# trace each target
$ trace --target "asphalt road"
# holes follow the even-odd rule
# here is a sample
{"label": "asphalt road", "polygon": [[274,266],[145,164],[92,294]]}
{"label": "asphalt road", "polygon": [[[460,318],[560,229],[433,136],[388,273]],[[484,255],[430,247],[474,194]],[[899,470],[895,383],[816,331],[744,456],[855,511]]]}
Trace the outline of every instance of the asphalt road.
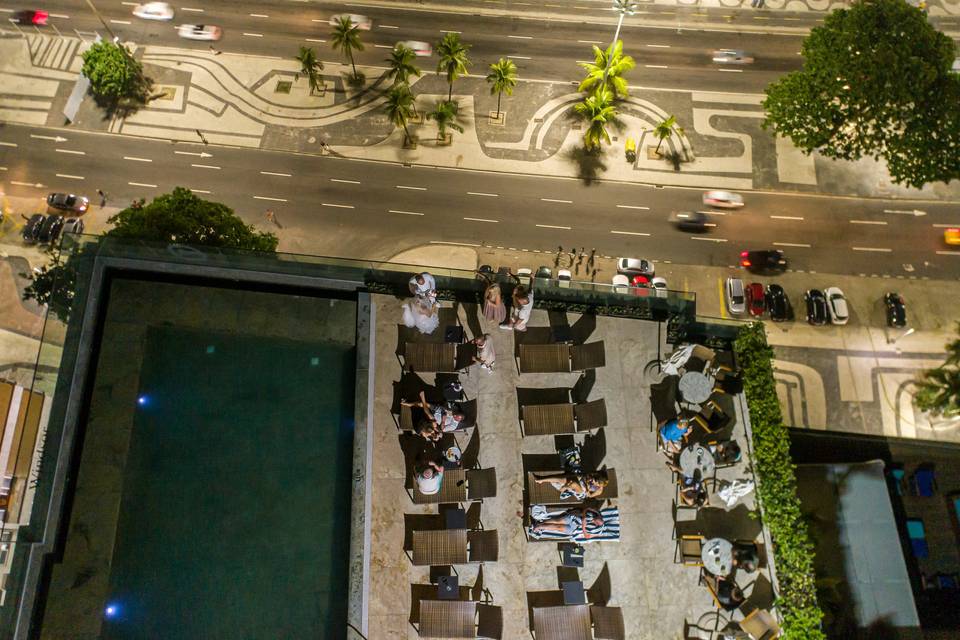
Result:
{"label": "asphalt road", "polygon": [[[666,221],[670,211],[700,208],[700,191],[616,183],[585,184],[577,180],[420,167],[267,151],[164,142],[121,136],[8,125],[0,129],[0,183],[9,195],[37,198],[38,211],[47,192],[63,190],[95,197],[97,188],[108,192],[112,206],[122,206],[136,197],[151,197],[182,185],[230,206],[249,222],[266,228],[265,211],[271,208],[284,228],[279,231],[283,250],[383,259],[413,246],[429,243],[487,245],[555,253],[558,246],[596,248],[601,255],[625,255],[699,265],[735,265],[741,249],[777,246],[787,253],[792,269],[810,272],[940,278],[960,278],[960,251],[946,249],[941,240],[943,226],[960,224],[960,213],[953,204],[909,203],[763,193],[749,193],[746,208],[729,214],[713,213],[714,228],[707,234],[693,235],[676,230]],[[553,264],[551,255],[534,258],[538,264]]]}
{"label": "asphalt road", "polygon": [[[329,44],[329,16],[346,11],[364,13],[373,19],[373,29],[360,33],[366,49],[355,56],[358,64],[383,67],[390,49],[399,41],[410,40],[436,43],[446,31],[458,31],[469,46],[473,73],[485,75],[488,65],[501,57],[512,57],[523,79],[573,81],[583,77],[577,61],[592,60],[592,44],[604,46],[612,39],[615,26],[586,19],[580,22],[494,17],[440,12],[355,6],[348,3],[315,3],[190,0],[188,11],[178,5],[176,18],[170,22],[142,20],[131,15],[133,2],[100,1],[97,6],[105,22],[120,38],[140,44],[207,49],[211,43],[185,40],[177,37],[174,26],[186,23],[211,23],[223,27],[224,37],[213,46],[224,52],[291,58],[301,45],[317,47],[322,61],[335,64],[345,61]],[[679,89],[758,93],[781,74],[800,67],[800,35],[737,33],[719,12],[699,19],[708,31],[647,26],[626,22],[621,32],[627,52],[637,60],[637,66],[628,76],[632,86]],[[105,31],[83,0],[59,0],[50,20],[63,33]],[[712,51],[723,48],[746,50],[755,58],[754,64],[739,66],[713,64]],[[419,59],[420,67],[433,71],[437,62],[436,54]],[[12,11],[20,6],[2,1],[0,10]]]}

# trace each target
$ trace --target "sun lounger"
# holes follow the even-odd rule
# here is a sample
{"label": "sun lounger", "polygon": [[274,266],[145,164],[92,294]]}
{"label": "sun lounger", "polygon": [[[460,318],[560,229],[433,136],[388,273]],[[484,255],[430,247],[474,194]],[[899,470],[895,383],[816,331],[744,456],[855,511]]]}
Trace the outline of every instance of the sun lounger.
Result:
{"label": "sun lounger", "polygon": [[605,399],[598,399],[593,401],[578,404],[568,403],[532,405],[523,405],[522,410],[522,418],[523,436],[572,434],[578,432],[588,431],[606,426],[607,422]]}
{"label": "sun lounger", "polygon": [[[472,428],[477,424],[478,405],[476,399],[472,399],[455,403],[464,414],[464,419],[458,427],[450,432],[464,432],[468,429]],[[414,416],[416,411],[423,415],[419,407],[412,407],[401,405],[398,423],[398,428],[402,431],[415,431]]]}
{"label": "sun lounger", "polygon": [[476,602],[472,601],[452,600],[422,600],[420,604],[420,623],[419,634],[421,638],[476,638]]}
{"label": "sun lounger", "polygon": [[[535,504],[552,506],[556,505],[573,506],[583,504],[583,501],[571,496],[565,499],[561,498],[561,492],[548,483],[535,483],[536,477],[558,475],[564,472],[557,471],[537,474],[532,472],[527,473],[527,485],[529,504]],[[618,489],[616,471],[608,468],[607,472],[608,483],[601,495],[592,499],[599,500],[615,499],[618,495]]]}
{"label": "sun lounger", "polygon": [[625,640],[626,636],[622,610],[620,607],[590,606],[590,613],[594,628],[594,638],[597,640]]}
{"label": "sun lounger", "polygon": [[520,343],[519,348],[519,369],[521,373],[545,373],[583,371],[605,366],[605,354],[603,341],[580,345],[571,345],[566,343],[534,344]]}
{"label": "sun lounger", "polygon": [[405,369],[417,372],[456,372],[457,344],[453,343],[409,343],[405,344],[403,359]]}
{"label": "sun lounger", "polygon": [[591,628],[590,606],[584,605],[571,605],[540,607],[534,607],[533,612],[534,628],[536,640],[593,640],[593,634]]}
{"label": "sun lounger", "polygon": [[[570,541],[582,544],[605,541],[620,541],[620,516],[618,507],[612,506],[599,509],[604,522],[603,530],[597,534],[585,533],[581,529],[572,536],[554,531],[533,532],[532,527],[527,527],[528,540]],[[562,508],[550,511],[544,511],[541,518],[533,518],[535,508],[531,507],[532,525],[537,521],[561,515],[568,509]]]}

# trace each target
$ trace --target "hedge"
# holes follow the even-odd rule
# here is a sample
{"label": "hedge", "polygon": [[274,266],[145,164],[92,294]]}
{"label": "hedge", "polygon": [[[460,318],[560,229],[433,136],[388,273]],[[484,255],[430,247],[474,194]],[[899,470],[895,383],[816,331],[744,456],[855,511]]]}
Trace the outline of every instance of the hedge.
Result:
{"label": "hedge", "polygon": [[823,613],[817,603],[813,546],[800,510],[800,502],[796,492],[795,468],[791,460],[789,435],[783,423],[774,380],[772,362],[773,350],[768,346],[763,323],[755,322],[742,329],[735,342],[735,351],[743,374],[744,386],[753,434],[753,462],[758,481],[757,494],[763,510],[764,519],[771,533],[779,587],[777,606],[782,617],[784,637],[790,640],[822,640],[826,638],[821,626]]}

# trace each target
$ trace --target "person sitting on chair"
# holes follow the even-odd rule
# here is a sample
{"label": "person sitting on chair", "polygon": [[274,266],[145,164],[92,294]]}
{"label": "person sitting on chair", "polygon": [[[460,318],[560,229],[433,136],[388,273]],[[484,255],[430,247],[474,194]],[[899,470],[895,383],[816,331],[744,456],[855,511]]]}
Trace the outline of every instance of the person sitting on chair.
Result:
{"label": "person sitting on chair", "polygon": [[732,551],[734,567],[742,568],[745,572],[752,573],[757,570],[759,559],[757,549],[757,545],[754,543],[734,542]]}
{"label": "person sitting on chair", "polygon": [[415,469],[415,476],[419,492],[425,495],[434,495],[440,491],[444,470],[442,466],[433,461],[429,461],[419,466]]}
{"label": "person sitting on chair", "polygon": [[559,491],[561,499],[573,498],[581,501],[587,498],[595,498],[600,496],[608,485],[609,481],[606,471],[587,473],[560,474],[535,478],[535,484],[549,484]]}
{"label": "person sitting on chair", "polygon": [[668,421],[661,426],[659,430],[659,434],[666,452],[673,453],[679,453],[682,448],[684,443],[691,432],[692,428],[686,420],[679,421],[675,418]]}
{"label": "person sitting on chair", "polygon": [[729,612],[736,611],[745,602],[746,598],[743,592],[735,582],[732,577],[714,576],[708,572],[704,572],[703,580],[706,585],[713,592],[716,597],[717,601],[724,610]]}
{"label": "person sitting on chair", "polygon": [[426,419],[430,421],[434,426],[434,430],[441,434],[447,432],[455,431],[465,419],[465,415],[458,405],[454,405],[454,409],[442,404],[429,403],[426,399],[424,391],[420,391],[419,400],[414,402],[402,401],[400,405],[410,407],[420,407],[426,415]]}

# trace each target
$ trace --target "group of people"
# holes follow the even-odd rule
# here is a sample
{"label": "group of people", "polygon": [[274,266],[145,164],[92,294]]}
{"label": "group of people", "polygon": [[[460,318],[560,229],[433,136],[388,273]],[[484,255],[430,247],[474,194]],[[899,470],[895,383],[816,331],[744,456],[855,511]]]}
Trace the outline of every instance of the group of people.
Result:
{"label": "group of people", "polygon": [[728,612],[735,611],[741,607],[746,600],[746,596],[736,581],[736,574],[739,569],[751,574],[757,570],[759,562],[759,556],[755,542],[732,542],[732,561],[733,567],[730,574],[726,576],[718,576],[705,571],[702,577],[703,584],[712,591],[721,607]]}
{"label": "group of people", "polygon": [[417,434],[427,440],[435,442],[440,440],[444,433],[452,432],[460,428],[466,417],[460,405],[456,403],[431,403],[426,400],[425,392],[421,391],[417,401],[402,401],[401,405],[412,408],[420,408],[420,412],[414,412],[414,427]]}
{"label": "group of people", "polygon": [[500,283],[491,280],[484,291],[483,314],[486,319],[497,324],[504,329],[510,329],[518,331],[525,331],[531,316],[534,303],[533,292],[521,284],[517,284],[513,289],[511,296],[512,304],[508,315]]}

